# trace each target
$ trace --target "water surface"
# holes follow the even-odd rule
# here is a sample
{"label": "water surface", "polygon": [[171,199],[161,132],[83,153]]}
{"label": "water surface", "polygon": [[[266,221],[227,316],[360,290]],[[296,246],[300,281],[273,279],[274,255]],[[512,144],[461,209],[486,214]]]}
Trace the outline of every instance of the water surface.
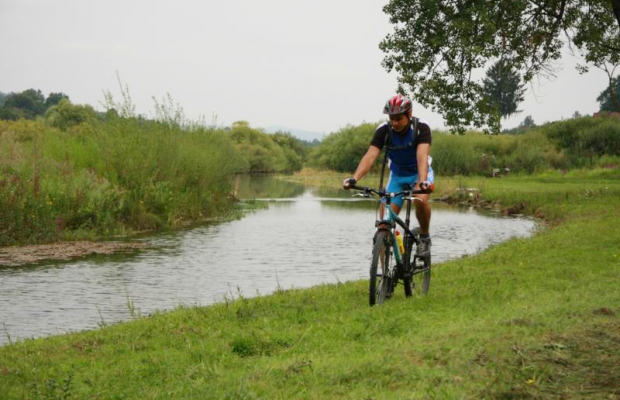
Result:
{"label": "water surface", "polygon": [[[375,216],[375,203],[365,200],[353,199],[350,192],[306,189],[302,186],[269,179],[255,179],[238,183],[237,189],[239,197],[258,199],[267,203],[267,208],[249,213],[240,219],[142,239],[149,245],[149,250],[136,255],[97,256],[70,262],[49,262],[34,266],[0,269],[0,345],[23,338],[38,337],[96,328],[101,325],[131,319],[132,310],[143,315],[159,310],[170,310],[180,305],[206,305],[221,301],[226,297],[249,296],[269,294],[278,288],[302,288],[319,284],[365,279],[368,273]],[[480,214],[471,209],[457,209],[438,203],[433,203],[432,228],[434,263],[478,252],[494,244],[511,238],[531,235],[535,227],[533,220]]]}

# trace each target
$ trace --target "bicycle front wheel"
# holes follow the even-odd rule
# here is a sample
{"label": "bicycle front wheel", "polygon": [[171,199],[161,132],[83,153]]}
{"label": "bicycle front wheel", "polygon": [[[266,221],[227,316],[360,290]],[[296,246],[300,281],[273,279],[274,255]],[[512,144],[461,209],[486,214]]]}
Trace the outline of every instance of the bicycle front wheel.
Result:
{"label": "bicycle front wheel", "polygon": [[392,289],[394,276],[390,276],[393,269],[389,268],[392,253],[390,235],[389,231],[378,231],[375,237],[373,249],[371,266],[370,270],[369,299],[370,306],[377,304],[382,304],[389,295],[390,297]]}

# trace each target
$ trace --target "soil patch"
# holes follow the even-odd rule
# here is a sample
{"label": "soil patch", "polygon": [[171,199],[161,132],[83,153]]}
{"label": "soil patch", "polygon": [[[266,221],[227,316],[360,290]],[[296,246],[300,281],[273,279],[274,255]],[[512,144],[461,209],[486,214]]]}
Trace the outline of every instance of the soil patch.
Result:
{"label": "soil patch", "polygon": [[110,254],[122,252],[134,252],[145,248],[147,244],[140,242],[102,242],[80,241],[74,241],[72,242],[64,242],[36,245],[18,246],[0,247],[0,267],[27,265],[49,260],[67,260],[84,257],[95,254]]}

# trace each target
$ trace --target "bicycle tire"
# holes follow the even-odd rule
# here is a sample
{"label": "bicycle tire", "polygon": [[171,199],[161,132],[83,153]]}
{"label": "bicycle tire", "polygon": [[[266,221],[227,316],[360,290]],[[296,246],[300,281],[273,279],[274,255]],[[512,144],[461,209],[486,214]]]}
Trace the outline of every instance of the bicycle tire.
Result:
{"label": "bicycle tire", "polygon": [[431,273],[431,256],[425,257],[414,256],[413,267],[413,274],[412,278],[413,294],[426,295],[430,287]]}
{"label": "bicycle tire", "polygon": [[391,259],[391,249],[389,231],[378,231],[375,237],[373,248],[372,258],[370,270],[369,293],[369,303],[371,307],[377,304],[382,304],[391,293],[393,277],[389,277],[386,273]]}

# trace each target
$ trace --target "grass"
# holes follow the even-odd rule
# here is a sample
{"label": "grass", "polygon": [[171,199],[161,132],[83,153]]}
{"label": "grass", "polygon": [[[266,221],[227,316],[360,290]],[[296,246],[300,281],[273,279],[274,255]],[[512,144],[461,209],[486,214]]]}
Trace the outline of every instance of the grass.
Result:
{"label": "grass", "polygon": [[[446,180],[442,183],[477,185],[484,198],[527,203],[527,207],[556,216],[553,226],[528,239],[514,239],[493,247],[484,253],[436,265],[428,296],[406,299],[400,290],[385,306],[369,308],[367,304],[367,281],[318,286],[302,290],[281,290],[267,297],[229,299],[210,307],[186,307],[87,332],[24,341],[0,348],[0,392],[5,399],[114,398],[149,399],[266,399],[620,399],[620,291],[616,290],[620,275],[620,182],[617,173],[580,171],[562,175],[492,179],[478,178]],[[313,174],[308,171],[288,179],[311,181]],[[320,184],[338,184],[342,179],[323,176]]]}
{"label": "grass", "polygon": [[0,121],[0,246],[45,243],[81,239],[97,239],[128,235],[137,232],[179,228],[189,223],[227,216],[234,212],[234,202],[229,198],[231,178],[246,160],[235,149],[233,143],[219,132],[207,128],[183,129],[158,122],[129,119],[114,119],[106,123],[82,124],[64,132],[46,125],[44,121]]}

